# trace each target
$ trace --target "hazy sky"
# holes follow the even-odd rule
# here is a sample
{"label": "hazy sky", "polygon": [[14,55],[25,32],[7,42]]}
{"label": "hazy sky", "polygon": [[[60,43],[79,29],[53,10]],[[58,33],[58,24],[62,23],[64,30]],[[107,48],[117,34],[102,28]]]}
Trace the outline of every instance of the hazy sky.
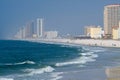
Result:
{"label": "hazy sky", "polygon": [[45,30],[57,30],[61,33],[66,34],[66,33],[73,34],[83,34],[84,28],[84,26],[89,25],[99,25],[103,26],[103,14],[104,6],[110,4],[116,4],[120,3],[120,0],[0,0],[0,38],[5,38],[11,36],[17,32],[17,30],[28,22],[32,20],[34,20],[34,21],[38,18],[44,18],[44,24]]}

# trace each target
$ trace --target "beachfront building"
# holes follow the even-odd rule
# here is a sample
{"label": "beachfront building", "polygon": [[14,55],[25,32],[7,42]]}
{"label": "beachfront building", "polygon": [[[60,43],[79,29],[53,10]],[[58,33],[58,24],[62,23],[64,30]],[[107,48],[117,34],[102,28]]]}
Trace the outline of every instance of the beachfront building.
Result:
{"label": "beachfront building", "polygon": [[38,18],[37,21],[37,37],[39,38],[43,37],[43,19]]}
{"label": "beachfront building", "polygon": [[108,5],[104,7],[104,29],[106,38],[111,38],[112,36],[112,27],[117,26],[119,26],[120,16],[120,4],[116,4],[112,5]]}
{"label": "beachfront building", "polygon": [[19,31],[15,34],[15,38],[20,39],[33,38],[34,30],[34,22],[32,20],[30,23],[29,21],[26,25],[19,29]]}
{"label": "beachfront building", "polygon": [[115,26],[112,28],[112,38],[116,40],[120,39],[120,28]]}
{"label": "beachfront building", "polygon": [[53,39],[58,37],[58,32],[56,31],[49,31],[45,32],[45,38],[49,39]]}
{"label": "beachfront building", "polygon": [[103,34],[102,28],[99,26],[86,26],[85,29],[85,34],[86,36],[90,36],[92,38],[102,38]]}
{"label": "beachfront building", "polygon": [[116,26],[112,27],[112,39],[114,39],[118,40],[119,39],[120,41],[120,20],[119,22],[119,26]]}

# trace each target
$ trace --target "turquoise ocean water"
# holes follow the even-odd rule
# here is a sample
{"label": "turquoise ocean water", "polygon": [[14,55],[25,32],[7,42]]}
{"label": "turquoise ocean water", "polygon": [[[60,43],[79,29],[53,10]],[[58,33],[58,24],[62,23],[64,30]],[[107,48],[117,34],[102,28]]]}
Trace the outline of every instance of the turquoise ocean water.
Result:
{"label": "turquoise ocean water", "polygon": [[[119,65],[120,57],[120,51],[119,49],[111,48],[93,47],[77,45],[69,44],[70,45],[62,44],[58,44],[42,43],[30,42],[26,41],[8,40],[0,40],[0,80],[73,80],[72,78],[76,77],[76,80],[82,80],[80,76],[85,75],[83,76],[89,75],[90,77],[89,70],[95,69],[94,70],[101,69],[105,70],[106,67],[110,66]],[[104,73],[104,75],[102,75],[100,73],[101,79],[102,79],[106,78]],[[91,78],[91,80],[92,80],[92,77],[89,78],[90,79]],[[99,71],[98,74],[99,76]],[[83,73],[86,73],[86,75],[85,74]],[[100,79],[95,79],[98,80]]]}

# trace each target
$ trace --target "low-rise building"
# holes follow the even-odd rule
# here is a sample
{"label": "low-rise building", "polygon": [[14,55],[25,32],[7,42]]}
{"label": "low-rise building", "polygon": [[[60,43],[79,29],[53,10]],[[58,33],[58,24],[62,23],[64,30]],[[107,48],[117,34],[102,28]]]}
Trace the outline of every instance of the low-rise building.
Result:
{"label": "low-rise building", "polygon": [[92,38],[102,38],[102,37],[104,34],[102,28],[99,26],[89,26],[85,27],[85,35],[90,36]]}
{"label": "low-rise building", "polygon": [[112,29],[112,38],[116,40],[120,39],[120,27],[114,26]]}
{"label": "low-rise building", "polygon": [[50,39],[57,38],[58,36],[58,32],[56,31],[49,31],[45,32],[45,38]]}
{"label": "low-rise building", "polygon": [[112,27],[112,39],[118,40],[119,38],[120,40],[120,20],[119,22],[119,26],[116,26]]}

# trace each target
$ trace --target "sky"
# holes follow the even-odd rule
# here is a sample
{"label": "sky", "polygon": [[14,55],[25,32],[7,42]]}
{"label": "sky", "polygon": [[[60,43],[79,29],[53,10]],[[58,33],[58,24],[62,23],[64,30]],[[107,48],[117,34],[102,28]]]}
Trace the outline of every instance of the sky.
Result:
{"label": "sky", "polygon": [[120,2],[120,0],[0,0],[0,39],[3,39],[11,37],[23,26],[28,22],[32,21],[36,21],[37,18],[43,18],[44,20],[44,30],[55,30],[59,31],[60,34],[69,34],[76,35],[83,34],[84,32],[84,27],[90,25],[99,25],[103,27],[103,15],[104,7],[105,5],[114,4],[119,4]]}

